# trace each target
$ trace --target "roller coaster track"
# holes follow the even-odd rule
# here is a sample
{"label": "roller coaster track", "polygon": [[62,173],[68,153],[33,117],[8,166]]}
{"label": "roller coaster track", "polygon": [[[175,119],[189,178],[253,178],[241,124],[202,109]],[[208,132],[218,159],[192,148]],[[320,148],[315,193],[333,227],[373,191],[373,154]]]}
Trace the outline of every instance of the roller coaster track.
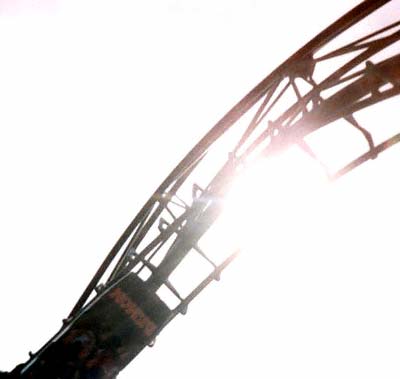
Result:
{"label": "roller coaster track", "polygon": [[[101,302],[107,298],[121,307],[124,315],[131,319],[133,327],[139,330],[135,349],[130,341],[125,343],[133,352],[115,358],[115,373],[123,368],[179,313],[185,313],[190,302],[211,282],[220,278],[220,274],[238,254],[238,250],[226,252],[223,258],[214,259],[214,251],[203,251],[202,242],[222,211],[222,200],[230,189],[235,177],[254,161],[267,158],[294,145],[316,160],[323,166],[331,180],[335,180],[382,153],[400,141],[400,134],[395,134],[377,144],[374,137],[374,129],[359,122],[359,116],[366,109],[400,94],[400,21],[396,12],[389,11],[395,2],[386,0],[365,0],[320,33],[267,76],[226,114],[192,149],[158,187],[120,237],[82,294],[58,333],[26,363],[19,368],[18,375],[25,378],[37,378],[45,372],[47,354],[58,343],[67,344],[74,332],[86,324],[81,321],[102,307]],[[332,169],[314,150],[309,138],[328,127],[332,128],[337,122],[343,122],[358,131],[359,138],[365,141],[365,150],[342,167]],[[173,274],[190,254],[201,258],[205,274],[200,281],[191,284],[182,292],[172,280]],[[164,316],[157,320],[151,317],[152,310],[146,311],[146,305],[127,297],[131,290],[121,284],[129,279],[145,301],[160,303]],[[380,14],[379,23],[370,22],[376,14]],[[160,295],[162,289],[168,292],[168,299]]]}

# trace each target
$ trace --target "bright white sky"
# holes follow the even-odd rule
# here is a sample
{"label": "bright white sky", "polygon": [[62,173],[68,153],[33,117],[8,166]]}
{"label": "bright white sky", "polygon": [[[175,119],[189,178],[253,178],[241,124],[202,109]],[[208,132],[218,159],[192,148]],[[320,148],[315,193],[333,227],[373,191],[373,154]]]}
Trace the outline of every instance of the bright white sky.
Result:
{"label": "bright white sky", "polygon": [[[56,331],[111,246],[160,181],[222,114],[284,59],[323,28],[357,3],[357,1],[294,1],[224,0],[218,1],[172,0],[139,2],[127,1],[0,0],[0,186],[1,318],[0,370],[7,370],[27,359],[29,350],[35,351]],[[237,376],[279,378],[398,378],[400,371],[397,363],[400,352],[399,261],[396,223],[399,212],[398,195],[400,186],[394,173],[400,160],[396,148],[337,185],[336,204],[321,207],[331,212],[328,220],[320,210],[306,237],[293,231],[276,244],[277,251],[263,258],[253,257],[264,270],[252,270],[243,258],[228,269],[221,282],[213,286],[190,307],[187,317],[179,317],[160,335],[154,348],[145,350],[119,378],[139,377],[210,378]],[[287,241],[295,239],[298,247],[295,251]]]}

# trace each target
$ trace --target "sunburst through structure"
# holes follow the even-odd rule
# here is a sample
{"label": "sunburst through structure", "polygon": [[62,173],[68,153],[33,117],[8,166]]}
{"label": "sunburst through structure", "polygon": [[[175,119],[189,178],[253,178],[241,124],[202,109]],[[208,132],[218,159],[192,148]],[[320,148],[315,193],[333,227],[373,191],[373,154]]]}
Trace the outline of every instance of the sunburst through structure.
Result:
{"label": "sunburst through structure", "polygon": [[[62,328],[38,351],[6,377],[25,378],[113,378],[135,358],[179,314],[185,314],[190,303],[212,282],[220,279],[221,273],[241,251],[249,256],[267,244],[269,250],[294,250],[312,227],[315,235],[323,235],[325,229],[318,223],[328,202],[335,213],[335,200],[326,188],[332,183],[367,162],[378,158],[382,153],[400,141],[400,135],[380,125],[379,112],[385,112],[385,105],[399,100],[396,96],[400,93],[400,22],[393,1],[366,0],[324,30],[267,76],[223,117],[179,163],[154,192],[118,240],[63,323]],[[258,256],[259,271],[267,262]]]}

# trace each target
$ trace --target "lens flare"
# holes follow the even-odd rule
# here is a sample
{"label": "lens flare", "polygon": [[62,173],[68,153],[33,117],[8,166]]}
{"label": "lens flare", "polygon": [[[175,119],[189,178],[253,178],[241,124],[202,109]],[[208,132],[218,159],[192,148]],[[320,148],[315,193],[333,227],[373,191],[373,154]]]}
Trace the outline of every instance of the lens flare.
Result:
{"label": "lens flare", "polygon": [[318,220],[318,216],[328,179],[321,165],[298,148],[293,147],[281,154],[257,162],[244,169],[227,198],[224,213],[221,217],[221,221],[229,234],[242,249],[248,251],[262,251],[263,254],[276,249],[291,249],[298,239],[310,233]]}

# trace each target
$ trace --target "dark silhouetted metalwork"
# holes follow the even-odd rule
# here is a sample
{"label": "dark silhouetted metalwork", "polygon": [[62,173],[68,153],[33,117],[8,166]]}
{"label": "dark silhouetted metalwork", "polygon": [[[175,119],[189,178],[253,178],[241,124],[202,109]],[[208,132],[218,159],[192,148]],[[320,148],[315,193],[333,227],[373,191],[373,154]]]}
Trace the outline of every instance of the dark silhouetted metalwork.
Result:
{"label": "dark silhouetted metalwork", "polygon": [[[399,133],[380,144],[375,145],[373,132],[359,121],[357,112],[400,94],[400,21],[395,19],[390,9],[392,2],[385,0],[368,0],[361,3],[319,34],[264,79],[237,104],[210,130],[165,179],[126,229],[104,261],[57,334],[26,363],[19,367],[17,377],[30,378],[76,378],[88,370],[100,370],[97,377],[113,377],[135,357],[179,313],[185,313],[190,302],[231,263],[239,251],[228,251],[221,257],[221,252],[204,251],[202,240],[222,211],[224,197],[229,190],[235,177],[253,161],[267,157],[292,145],[297,145],[314,159],[320,160],[308,140],[308,136],[341,119],[359,132],[359,137],[365,140],[365,152],[334,172],[321,160],[332,180],[342,176],[368,160],[373,159],[400,140]],[[174,283],[173,275],[190,256],[194,256],[203,275],[197,282],[187,283],[183,291]],[[352,31],[377,11],[383,11],[389,9],[388,23],[360,35]],[[338,145],[338,155],[340,140],[331,142]]]}

